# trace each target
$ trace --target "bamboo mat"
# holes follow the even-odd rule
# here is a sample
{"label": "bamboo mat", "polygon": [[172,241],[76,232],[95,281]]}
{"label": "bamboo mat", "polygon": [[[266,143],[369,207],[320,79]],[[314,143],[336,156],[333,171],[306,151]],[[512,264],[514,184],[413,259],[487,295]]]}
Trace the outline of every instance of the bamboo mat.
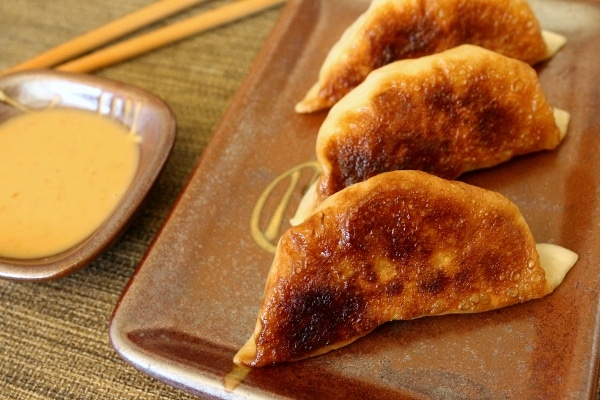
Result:
{"label": "bamboo mat", "polygon": [[[183,187],[231,98],[242,81],[280,12],[281,6],[252,17],[199,35],[116,66],[100,70],[96,74],[136,85],[155,93],[170,105],[178,119],[178,136],[170,159],[141,212],[121,240],[95,262],[76,273],[60,280],[43,283],[17,283],[0,280],[0,399],[187,399],[193,397],[139,372],[119,358],[109,343],[108,328],[110,316],[122,291]],[[150,4],[153,0],[106,0],[99,2],[72,0],[1,0],[0,5],[0,71],[105,23]],[[160,24],[177,21],[227,3],[227,1],[211,0]]]}

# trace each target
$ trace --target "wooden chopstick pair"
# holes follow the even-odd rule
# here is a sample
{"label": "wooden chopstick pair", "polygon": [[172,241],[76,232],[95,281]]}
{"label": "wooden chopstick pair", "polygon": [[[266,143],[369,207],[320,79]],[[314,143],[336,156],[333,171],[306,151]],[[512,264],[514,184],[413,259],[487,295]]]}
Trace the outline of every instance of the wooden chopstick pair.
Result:
{"label": "wooden chopstick pair", "polygon": [[[91,72],[112,65],[185,38],[197,33],[240,19],[285,2],[285,0],[240,0],[174,24],[116,44],[77,59],[73,58],[99,47],[111,41],[173,14],[200,3],[206,0],[162,0],[92,31],[4,71],[1,75],[13,72],[33,69],[54,67],[58,70],[72,72]],[[72,60],[63,64],[67,60]]]}

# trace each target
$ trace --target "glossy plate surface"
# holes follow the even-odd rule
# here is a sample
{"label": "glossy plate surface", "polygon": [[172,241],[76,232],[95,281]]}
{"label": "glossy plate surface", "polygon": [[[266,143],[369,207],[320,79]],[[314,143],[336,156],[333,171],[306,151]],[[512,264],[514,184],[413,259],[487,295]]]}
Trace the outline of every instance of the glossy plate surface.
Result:
{"label": "glossy plate surface", "polygon": [[[139,165],[134,179],[117,208],[91,236],[69,250],[53,256],[37,259],[27,260],[0,258],[0,278],[20,280],[43,280],[59,278],[86,265],[116,240],[138,208],[164,165],[172,148],[176,133],[176,125],[174,116],[168,106],[156,96],[136,87],[104,78],[88,75],[63,73],[45,70],[12,74],[0,78],[0,89],[9,98],[30,109],[43,109],[49,106],[75,108],[93,111],[114,119],[129,127],[134,123],[137,134],[141,136]],[[0,102],[0,123],[21,111],[6,103]]]}
{"label": "glossy plate surface", "polygon": [[159,379],[205,397],[226,398],[316,398],[339,399],[439,398],[502,399],[593,398],[597,380],[600,280],[600,210],[599,206],[600,178],[600,39],[600,1],[535,0],[531,2],[544,28],[566,35],[568,43],[552,60],[538,67],[541,82],[551,103],[572,113],[569,134],[558,150],[521,157],[497,167],[462,177],[464,181],[504,193],[520,207],[538,242],[555,243],[576,251],[581,257],[562,285],[550,297],[483,314],[443,316],[386,324],[351,345],[319,357],[300,362],[252,370],[232,392],[224,389],[224,381],[233,368],[232,357],[252,332],[272,258],[272,246],[291,215],[311,175],[315,136],[325,114],[296,115],[292,108],[315,80],[324,56],[343,31],[368,5],[368,1],[296,0],[289,2],[249,75],[223,119],[174,210],[125,291],[111,320],[110,337],[117,352],[135,367]]}

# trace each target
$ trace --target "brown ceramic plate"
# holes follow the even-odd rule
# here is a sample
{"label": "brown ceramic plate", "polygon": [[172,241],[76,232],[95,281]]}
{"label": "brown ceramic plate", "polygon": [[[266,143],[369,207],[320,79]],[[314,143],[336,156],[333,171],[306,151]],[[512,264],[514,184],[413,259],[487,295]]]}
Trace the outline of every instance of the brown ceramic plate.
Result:
{"label": "brown ceramic plate", "polygon": [[[133,111],[135,107],[140,106],[136,122],[136,131],[141,137],[139,166],[133,181],[118,207],[111,215],[91,236],[71,249],[54,256],[29,260],[21,260],[0,258],[0,278],[19,280],[43,280],[59,278],[86,265],[116,240],[138,208],[161,170],[171,150],[176,134],[175,118],[168,106],[157,97],[136,87],[104,78],[88,75],[63,73],[45,70],[12,74],[0,78],[0,90],[13,100],[31,109],[47,108],[50,103],[57,107],[77,108],[94,111],[110,117],[130,127],[134,120]],[[16,108],[0,101],[0,123],[19,112]]]}
{"label": "brown ceramic plate", "polygon": [[[600,282],[600,210],[598,201],[600,190],[600,39],[600,1],[535,0],[531,2],[545,28],[566,35],[569,43],[555,58],[539,67],[541,81],[552,104],[572,113],[569,135],[558,150],[522,157],[495,168],[465,176],[463,180],[503,193],[519,205],[539,242],[555,243],[576,251],[581,257],[560,288],[544,299],[483,314],[446,316],[388,323],[351,345],[316,358],[288,364],[252,370],[232,392],[224,389],[225,378],[232,370],[232,356],[252,333],[272,255],[269,250],[286,224],[278,225],[282,208],[284,219],[291,216],[311,173],[310,163],[290,174],[285,173],[314,159],[314,143],[318,127],[326,114],[296,115],[292,108],[316,78],[319,66],[330,46],[353,19],[367,7],[368,1],[290,0],[250,74],[226,114],[176,206],[121,298],[111,321],[110,336],[117,353],[141,371],[198,395],[217,398],[273,398],[372,399],[379,398],[500,399],[593,398],[597,380]],[[288,204],[285,200],[288,187],[292,193]]]}

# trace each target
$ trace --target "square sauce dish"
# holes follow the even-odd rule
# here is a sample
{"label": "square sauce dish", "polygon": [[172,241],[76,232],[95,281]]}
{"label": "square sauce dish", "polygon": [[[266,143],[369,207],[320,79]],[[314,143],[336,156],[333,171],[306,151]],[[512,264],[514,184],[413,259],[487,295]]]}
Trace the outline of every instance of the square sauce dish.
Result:
{"label": "square sauce dish", "polygon": [[[12,74],[0,77],[0,135],[6,154],[0,157],[0,178],[9,183],[0,194],[0,226],[5,235],[0,235],[0,278],[15,280],[46,280],[60,278],[85,266],[116,241],[134,215],[168,159],[176,134],[176,120],[170,108],[155,95],[131,85],[91,75],[38,70]],[[109,175],[109,167],[118,175]],[[70,226],[74,222],[81,226]]]}

